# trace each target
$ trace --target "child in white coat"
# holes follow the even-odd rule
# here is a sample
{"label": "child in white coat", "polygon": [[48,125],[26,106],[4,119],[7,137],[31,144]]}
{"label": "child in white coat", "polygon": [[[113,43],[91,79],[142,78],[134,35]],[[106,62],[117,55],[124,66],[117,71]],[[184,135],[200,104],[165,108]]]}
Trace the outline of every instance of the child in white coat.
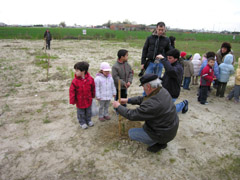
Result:
{"label": "child in white coat", "polygon": [[99,111],[99,119],[100,121],[109,120],[111,119],[108,112],[109,105],[112,98],[116,96],[116,90],[113,79],[110,73],[111,69],[110,65],[106,62],[102,62],[100,66],[100,70],[98,74],[97,72],[95,79],[94,78],[95,84],[96,94],[96,98],[99,102],[100,106]]}

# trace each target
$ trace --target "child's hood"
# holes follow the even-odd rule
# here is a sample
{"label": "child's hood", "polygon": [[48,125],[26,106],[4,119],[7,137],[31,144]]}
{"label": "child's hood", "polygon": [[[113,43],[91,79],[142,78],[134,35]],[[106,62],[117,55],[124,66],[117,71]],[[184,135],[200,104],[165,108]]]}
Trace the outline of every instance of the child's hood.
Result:
{"label": "child's hood", "polygon": [[233,55],[229,54],[227,54],[224,59],[224,63],[227,64],[232,64],[233,60]]}
{"label": "child's hood", "polygon": [[[104,77],[106,76],[104,74],[99,72],[99,73],[96,74],[96,78],[97,76]],[[111,77],[111,76],[110,72],[107,77]]]}
{"label": "child's hood", "polygon": [[200,60],[201,58],[200,54],[199,53],[195,53],[193,57],[193,60]]}

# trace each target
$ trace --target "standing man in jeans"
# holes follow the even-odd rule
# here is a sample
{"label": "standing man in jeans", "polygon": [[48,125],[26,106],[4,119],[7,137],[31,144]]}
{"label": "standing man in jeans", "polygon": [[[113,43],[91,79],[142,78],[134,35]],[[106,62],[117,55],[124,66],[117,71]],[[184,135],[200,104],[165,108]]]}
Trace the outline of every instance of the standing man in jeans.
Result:
{"label": "standing man in jeans", "polygon": [[[161,54],[164,56],[167,54],[165,53],[171,49],[172,49],[171,44],[169,38],[165,36],[166,27],[164,22],[158,22],[156,28],[154,31],[151,36],[147,37],[142,51],[141,66],[142,69],[145,69],[145,74],[150,74],[152,73],[158,75],[158,77],[161,77],[163,67],[162,63],[157,60],[156,61],[156,56],[160,54]],[[146,64],[148,64],[147,68],[146,65]]]}
{"label": "standing man in jeans", "polygon": [[[122,98],[121,101],[121,105],[118,101],[113,101],[113,107],[116,108],[118,113],[131,121],[145,121],[143,127],[139,128],[134,128],[130,129],[128,133],[131,140],[139,141],[149,146],[147,150],[155,153],[162,149],[167,148],[167,143],[174,139],[177,133],[179,122],[179,120],[174,103],[173,104],[172,98],[168,91],[162,87],[161,82],[157,75],[153,74],[145,74],[140,79],[141,84],[147,96],[140,96],[129,98]],[[128,103],[134,105],[140,105],[135,109],[129,109],[122,105]]]}

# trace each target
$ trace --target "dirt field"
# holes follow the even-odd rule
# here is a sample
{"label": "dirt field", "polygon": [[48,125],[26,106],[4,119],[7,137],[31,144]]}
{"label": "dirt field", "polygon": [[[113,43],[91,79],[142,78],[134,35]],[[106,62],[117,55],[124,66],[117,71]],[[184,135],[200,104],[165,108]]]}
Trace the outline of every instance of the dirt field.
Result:
{"label": "dirt field", "polygon": [[[121,48],[129,49],[129,62],[135,71],[134,81],[128,92],[129,97],[142,94],[142,90],[139,86],[138,74],[140,65],[141,49],[130,47],[128,43],[116,43],[105,41],[52,41],[52,50],[47,51],[53,59],[50,59],[50,69],[47,77],[47,70],[39,66],[43,60],[47,60],[43,56],[43,41],[11,40],[0,40],[0,145],[0,180],[64,180],[68,179],[93,180],[170,180],[201,179],[205,180],[234,179],[240,179],[240,104],[236,104],[232,101],[227,101],[223,98],[215,98],[215,89],[211,92],[208,105],[200,105],[197,101],[197,86],[192,86],[190,91],[182,91],[178,101],[189,99],[189,111],[185,114],[179,114],[180,122],[178,133],[175,139],[169,143],[167,148],[155,154],[146,151],[146,145],[131,141],[126,138],[120,138],[118,132],[118,119],[111,106],[109,109],[112,119],[105,122],[100,122],[97,117],[93,117],[94,126],[85,130],[81,129],[77,120],[75,106],[69,104],[69,88],[73,73],[73,66],[76,62],[84,60],[90,63],[90,74],[94,77],[99,68],[101,62],[106,61],[113,65],[116,60],[117,51]],[[126,127],[140,127],[142,123],[126,121]],[[234,82],[232,77],[227,92],[231,89]]]}

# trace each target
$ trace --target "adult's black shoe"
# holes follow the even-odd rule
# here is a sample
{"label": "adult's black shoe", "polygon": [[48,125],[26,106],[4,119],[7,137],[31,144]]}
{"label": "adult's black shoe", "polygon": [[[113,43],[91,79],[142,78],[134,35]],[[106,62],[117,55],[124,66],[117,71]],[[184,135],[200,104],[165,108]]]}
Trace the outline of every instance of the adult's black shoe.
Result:
{"label": "adult's black shoe", "polygon": [[183,114],[187,112],[188,110],[188,102],[189,101],[185,100],[183,101],[185,105],[183,109],[182,108],[182,112]]}
{"label": "adult's black shoe", "polygon": [[155,153],[161,150],[161,149],[165,149],[167,146],[167,144],[161,144],[157,143],[153,145],[148,147],[147,150],[147,151]]}

